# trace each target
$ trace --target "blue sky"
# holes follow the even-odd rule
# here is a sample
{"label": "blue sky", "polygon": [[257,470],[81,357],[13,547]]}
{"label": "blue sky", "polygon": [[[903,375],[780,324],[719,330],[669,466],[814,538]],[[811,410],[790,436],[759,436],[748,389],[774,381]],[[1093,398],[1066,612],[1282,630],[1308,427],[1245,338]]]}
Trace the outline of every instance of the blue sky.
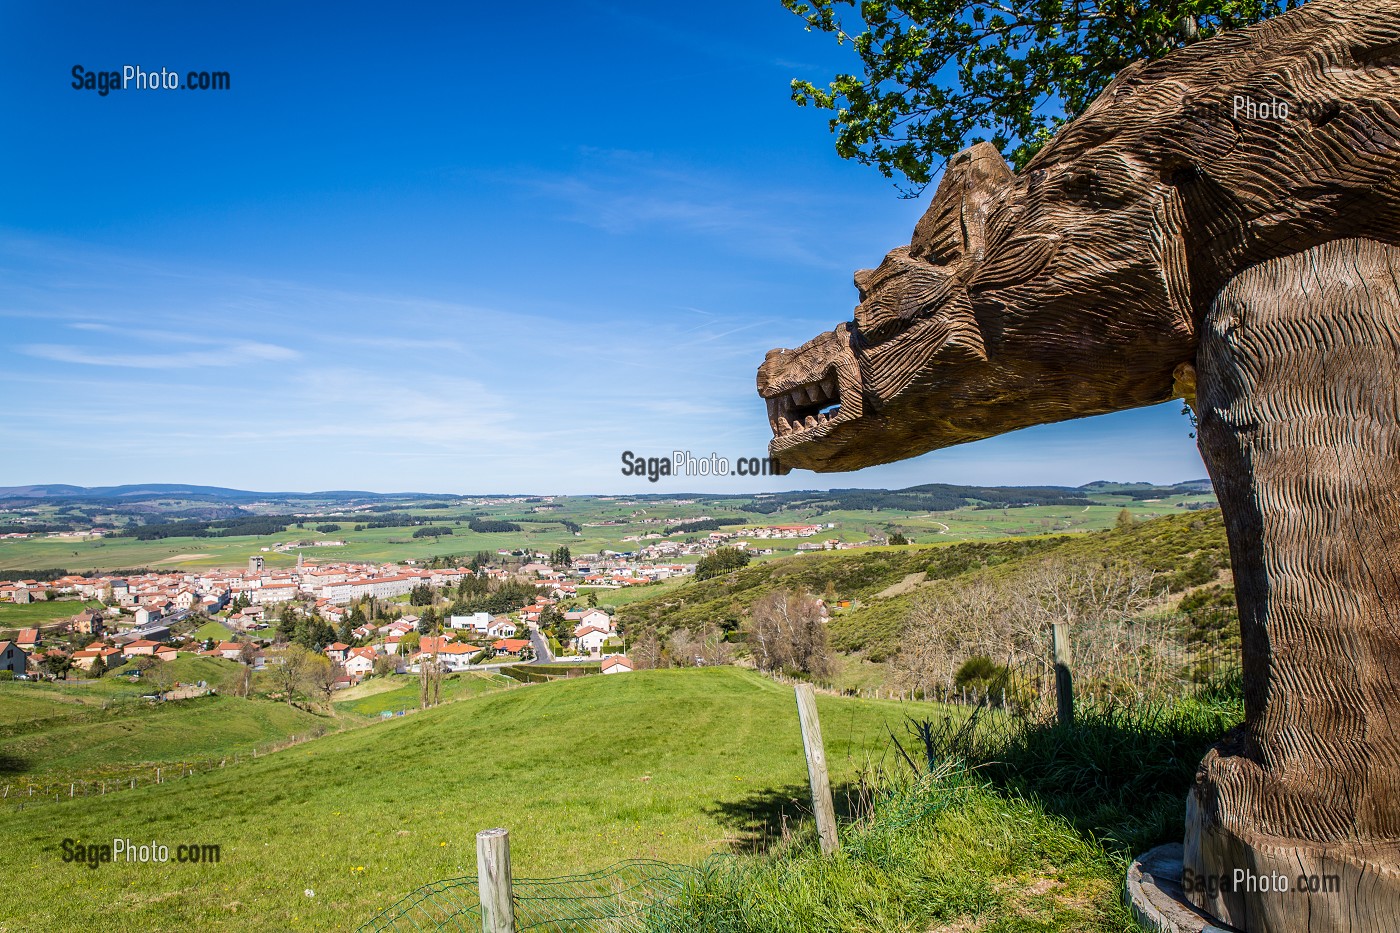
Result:
{"label": "blue sky", "polygon": [[[776,0],[687,5],[569,2],[528,5],[0,4],[0,172],[9,182],[0,189],[0,484],[183,482],[261,489],[590,492],[903,486],[919,483],[1077,484],[1097,479],[1176,481],[1205,475],[1178,403],[1026,431],[854,474],[650,482],[620,475],[620,453],[760,456],[770,435],[753,374],[769,347],[795,345],[851,316],[853,272],[907,239],[927,200],[903,201],[885,178],[834,155],[824,115],[789,102],[790,78],[824,79],[850,63],[829,37],[808,33]],[[90,70],[228,70],[227,92],[125,91],[102,96],[70,87],[75,64]]]}

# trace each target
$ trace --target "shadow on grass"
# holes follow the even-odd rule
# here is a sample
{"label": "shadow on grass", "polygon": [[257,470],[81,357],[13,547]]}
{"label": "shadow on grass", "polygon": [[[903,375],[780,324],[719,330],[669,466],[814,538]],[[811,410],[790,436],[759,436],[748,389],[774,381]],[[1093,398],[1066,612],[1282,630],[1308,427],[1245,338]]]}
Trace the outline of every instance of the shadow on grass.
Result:
{"label": "shadow on grass", "polygon": [[31,763],[25,758],[0,751],[0,777],[22,774],[32,769]]}
{"label": "shadow on grass", "polygon": [[1186,796],[1204,753],[1242,719],[1242,710],[1230,703],[1204,703],[1188,700],[1165,703],[1115,703],[1078,709],[1073,724],[1013,717],[993,719],[976,715],[955,729],[950,720],[909,722],[909,754],[932,767],[951,758],[965,764],[999,793],[1033,799],[1048,813],[1061,817],[1083,836],[1097,840],[1109,853],[1129,857],[1163,842],[1181,841]]}
{"label": "shadow on grass", "polygon": [[[717,802],[704,811],[732,832],[728,840],[729,851],[738,854],[758,854],[767,852],[796,833],[801,822],[812,820],[811,792],[807,783],[755,790],[738,799]],[[852,820],[857,808],[857,788],[852,784],[832,787],[833,801],[838,822]]]}

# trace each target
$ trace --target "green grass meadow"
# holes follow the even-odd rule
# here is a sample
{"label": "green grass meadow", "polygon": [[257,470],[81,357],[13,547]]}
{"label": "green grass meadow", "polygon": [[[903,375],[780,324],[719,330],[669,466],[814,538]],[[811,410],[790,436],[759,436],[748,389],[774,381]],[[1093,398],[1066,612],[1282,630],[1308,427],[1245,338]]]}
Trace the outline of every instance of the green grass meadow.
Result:
{"label": "green grass meadow", "polygon": [[[22,930],[352,930],[421,885],[475,874],[474,834],[496,825],[511,829],[513,870],[518,879],[580,874],[633,858],[721,866],[685,901],[667,933],[965,933],[1126,933],[1133,929],[1118,896],[1129,854],[1179,831],[1181,800],[1201,750],[1239,711],[1088,715],[1071,735],[1043,726],[1009,728],[995,715],[968,726],[965,713],[943,707],[820,696],[818,706],[842,824],[843,851],[836,859],[818,856],[808,818],[806,769],[791,688],[737,668],[706,668],[588,677],[500,690],[478,677],[487,692],[410,715],[333,733],[238,764],[110,795],[0,809],[0,877],[25,880],[0,900],[0,933]],[[63,863],[62,840],[101,844],[116,839],[220,846],[218,864]],[[165,706],[164,732],[132,733],[131,744],[158,749],[162,740],[187,746],[242,704],[270,714],[276,703],[222,697]],[[937,752],[952,764],[915,777],[891,747],[892,731],[922,769],[922,745],[904,728],[912,715],[941,723]],[[56,761],[112,753],[75,742]],[[854,781],[875,775],[873,799],[848,792]],[[32,718],[60,699],[25,697]],[[390,690],[349,699],[348,704],[383,702]]]}
{"label": "green grass meadow", "polygon": [[[335,721],[278,703],[221,696],[209,696],[156,704],[138,700],[115,703],[106,708],[91,706],[64,709],[52,717],[0,725],[5,747],[5,772],[0,783],[14,783],[19,794],[30,781],[46,784],[140,776],[162,764],[184,763],[192,765],[285,741],[288,736],[336,728]],[[9,699],[0,693],[0,703]]]}
{"label": "green grass meadow", "polygon": [[193,640],[200,642],[212,640],[217,643],[234,639],[234,634],[231,629],[219,622],[211,619],[190,633]]}
{"label": "green grass meadow", "polygon": [[[451,554],[466,555],[505,548],[530,548],[544,552],[566,545],[576,554],[631,550],[638,545],[622,538],[658,531],[656,524],[640,524],[645,519],[669,520],[704,513],[737,526],[819,522],[836,524],[813,539],[755,539],[755,544],[773,548],[776,556],[791,556],[802,542],[830,538],[851,542],[865,540],[868,532],[902,528],[915,543],[944,543],[1057,533],[1095,531],[1111,527],[1124,506],[1140,520],[1181,511],[1180,504],[1206,502],[1210,495],[1178,496],[1160,500],[1139,500],[1109,493],[1094,495],[1090,506],[1045,506],[999,509],[962,508],[940,512],[916,512],[896,509],[830,510],[804,506],[768,516],[719,505],[654,503],[638,510],[634,503],[582,498],[569,499],[560,511],[534,514],[518,506],[458,507],[433,513],[435,520],[453,528],[452,536],[413,538],[411,527],[354,529],[349,523],[332,533],[316,533],[314,519],[275,535],[171,538],[148,541],[112,536],[95,539],[37,536],[32,538],[0,540],[0,571],[62,567],[74,572],[139,568],[172,569],[245,566],[249,556],[260,555],[272,567],[292,567],[296,562],[297,552],[271,550],[275,543],[341,541],[344,545],[302,548],[307,559],[325,561],[403,561]],[[457,523],[471,512],[523,523],[521,532],[479,533]],[[560,522],[568,519],[584,526],[576,536]],[[588,524],[615,520],[617,525]],[[0,626],[7,624],[0,606]]]}
{"label": "green grass meadow", "polygon": [[[418,709],[420,702],[420,689],[417,676],[395,676],[389,679],[375,678],[360,686],[382,686],[388,689],[366,690],[363,695],[335,702],[336,710],[362,716],[373,717],[385,712],[395,712]],[[518,685],[518,681],[490,672],[464,672],[444,676],[440,697],[442,702],[464,699]]]}
{"label": "green grass meadow", "polygon": [[69,599],[42,600],[25,604],[0,603],[0,636],[8,637],[5,633],[14,632],[21,628],[38,627],[62,620],[70,619],[86,608],[102,608],[99,602]]}
{"label": "green grass meadow", "polygon": [[[27,879],[0,905],[0,929],[184,930],[213,928],[323,930],[351,928],[423,883],[474,872],[474,833],[498,825],[512,829],[514,870],[522,877],[589,871],[632,856],[681,862],[747,845],[776,808],[804,797],[805,767],[791,690],[737,669],[705,669],[583,678],[496,692],[370,726],[332,734],[252,761],[156,786],[71,802],[66,800],[0,813],[0,877]],[[822,697],[820,704],[834,779],[845,780],[886,746],[886,727],[899,729],[906,709],[897,704]],[[60,841],[107,842],[116,837],[220,844],[223,859],[215,866],[104,864],[95,869],[61,862]]]}

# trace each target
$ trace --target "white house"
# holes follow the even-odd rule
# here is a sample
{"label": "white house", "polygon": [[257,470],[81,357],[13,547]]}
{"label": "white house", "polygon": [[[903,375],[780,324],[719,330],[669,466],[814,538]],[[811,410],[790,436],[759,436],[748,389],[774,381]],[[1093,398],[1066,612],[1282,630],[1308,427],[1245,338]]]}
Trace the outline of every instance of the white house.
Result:
{"label": "white house", "polygon": [[602,674],[613,674],[631,672],[635,669],[630,659],[623,655],[614,655],[606,658],[602,661],[601,670]]}
{"label": "white house", "polygon": [[576,642],[579,650],[593,657],[599,657],[603,646],[609,640],[611,633],[606,630],[590,626],[586,626],[576,631]]}
{"label": "white house", "polygon": [[565,612],[565,619],[576,623],[575,631],[588,627],[600,628],[612,632],[614,625],[612,618],[603,610],[595,608]]}
{"label": "white house", "polygon": [[485,632],[493,638],[509,638],[515,635],[517,631],[517,627],[514,622],[504,618],[499,618],[491,622]]}
{"label": "white house", "polygon": [[252,602],[256,604],[267,604],[292,600],[298,596],[298,586],[294,583],[267,583],[249,592]]}
{"label": "white house", "polygon": [[487,632],[492,621],[491,613],[483,612],[477,612],[470,615],[454,615],[449,617],[448,626],[453,629],[469,629],[479,632]]}
{"label": "white house", "polygon": [[375,656],[372,648],[353,648],[342,664],[346,674],[358,680],[370,675],[374,670]]}
{"label": "white house", "polygon": [[[470,664],[472,658],[483,649],[476,646],[448,642],[437,646],[436,658],[444,670],[451,671],[459,671],[467,668]],[[423,651],[419,656],[419,660],[431,655]]]}

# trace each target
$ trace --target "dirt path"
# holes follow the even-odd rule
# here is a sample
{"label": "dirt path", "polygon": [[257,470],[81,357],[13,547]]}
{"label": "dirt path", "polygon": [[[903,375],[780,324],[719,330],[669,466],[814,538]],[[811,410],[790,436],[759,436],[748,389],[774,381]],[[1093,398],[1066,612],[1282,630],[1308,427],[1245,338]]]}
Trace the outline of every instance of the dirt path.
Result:
{"label": "dirt path", "polygon": [[906,575],[901,581],[888,587],[874,595],[873,599],[888,599],[913,590],[925,581],[927,574],[924,570]]}
{"label": "dirt path", "polygon": [[191,554],[181,554],[157,561],[151,562],[151,566],[173,563],[177,563],[188,560],[213,556],[208,553],[193,553]]}

